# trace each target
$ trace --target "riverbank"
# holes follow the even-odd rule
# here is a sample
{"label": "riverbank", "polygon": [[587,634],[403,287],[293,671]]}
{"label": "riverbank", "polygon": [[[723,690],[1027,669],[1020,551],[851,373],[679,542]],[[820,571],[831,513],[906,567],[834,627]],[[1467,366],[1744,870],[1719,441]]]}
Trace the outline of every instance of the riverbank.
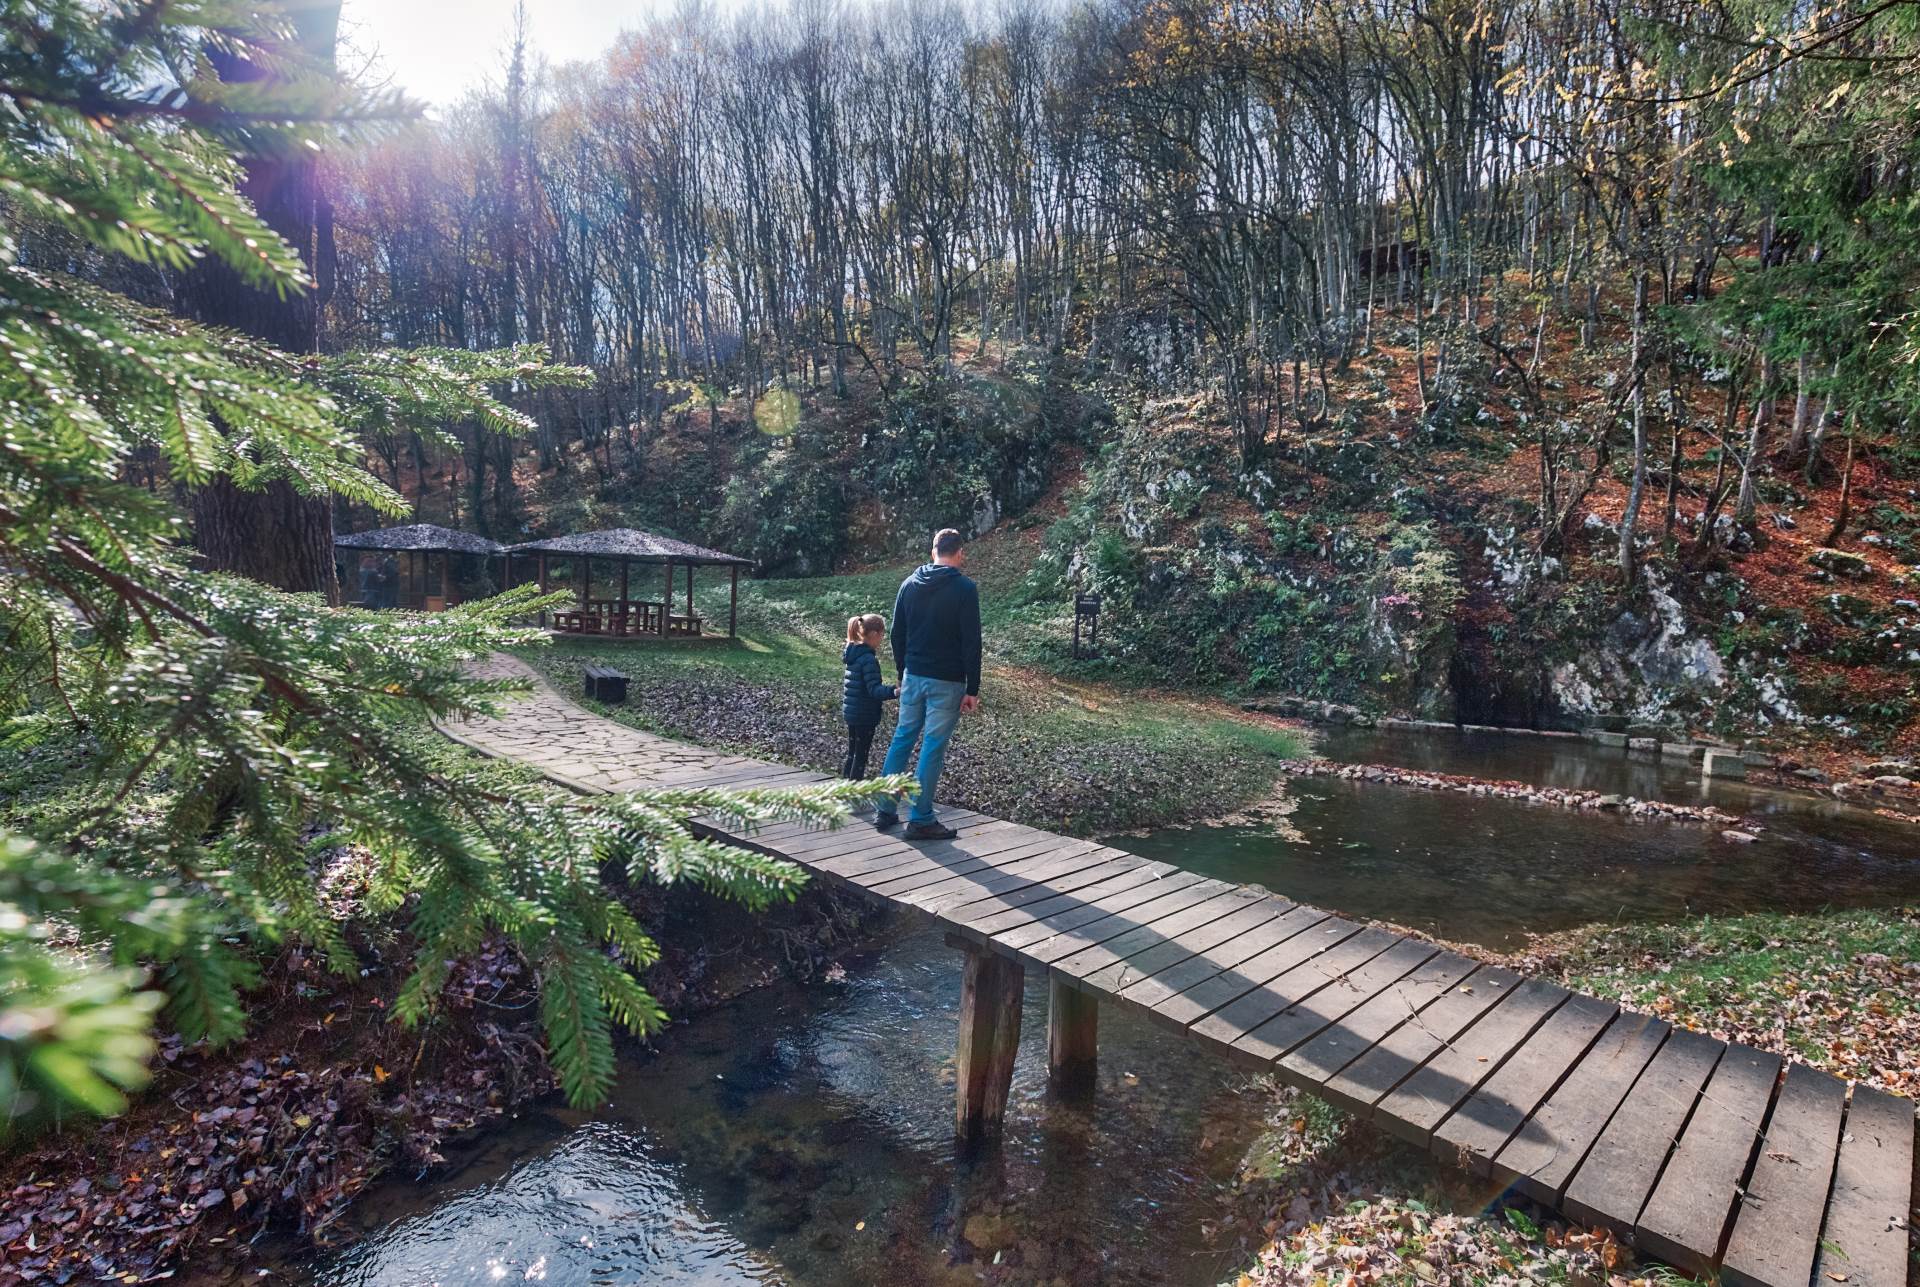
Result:
{"label": "riverbank", "polygon": [[[119,1118],[76,1121],[0,1158],[0,1284],[85,1277],[148,1282],[190,1268],[197,1281],[219,1281],[254,1262],[253,1245],[269,1231],[322,1247],[346,1238],[342,1218],[365,1190],[387,1172],[423,1175],[442,1163],[448,1149],[549,1098],[554,1090],[528,965],[498,940],[484,944],[455,965],[429,1024],[409,1029],[392,1018],[408,946],[377,920],[360,918],[362,855],[340,848],[321,855],[315,874],[347,930],[360,970],[344,977],[307,948],[292,948],[262,961],[261,981],[249,994],[250,1032],[221,1049],[163,1040],[153,1081]],[[864,903],[818,885],[758,916],[697,889],[622,888],[622,901],[661,947],[661,958],[641,974],[647,990],[681,1023],[779,978],[811,979],[866,943],[886,917]],[[493,788],[506,789],[535,780],[520,766],[470,755],[422,731],[444,755],[466,758]],[[624,1058],[643,1058],[642,1044],[622,1037]]]}

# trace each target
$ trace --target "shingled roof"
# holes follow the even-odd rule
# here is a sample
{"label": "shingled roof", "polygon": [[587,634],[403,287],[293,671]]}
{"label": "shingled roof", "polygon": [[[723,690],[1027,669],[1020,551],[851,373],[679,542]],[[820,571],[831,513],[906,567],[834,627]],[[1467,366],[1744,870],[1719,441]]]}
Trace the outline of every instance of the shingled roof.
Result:
{"label": "shingled roof", "polygon": [[506,547],[485,537],[432,524],[415,524],[374,530],[335,537],[336,548],[368,550],[405,551],[448,551],[466,554],[495,555],[502,553]]}
{"label": "shingled roof", "polygon": [[513,554],[540,554],[613,558],[643,562],[750,566],[752,560],[636,529],[616,528],[581,533],[513,545],[508,551]]}

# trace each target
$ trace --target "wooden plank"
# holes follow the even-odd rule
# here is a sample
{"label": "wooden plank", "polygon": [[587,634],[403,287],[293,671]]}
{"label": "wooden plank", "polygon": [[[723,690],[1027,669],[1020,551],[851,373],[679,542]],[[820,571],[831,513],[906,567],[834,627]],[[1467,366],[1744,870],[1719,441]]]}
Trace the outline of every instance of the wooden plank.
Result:
{"label": "wooden plank", "polygon": [[835,876],[866,889],[919,874],[941,873],[942,878],[967,870],[977,870],[976,863],[983,861],[990,864],[1002,856],[1022,847],[1013,835],[970,840],[968,849],[944,848],[931,853],[916,852],[895,842],[894,848],[807,862],[814,870]]}
{"label": "wooden plank", "polygon": [[1319,1093],[1331,1102],[1364,1116],[1372,1113],[1374,1106],[1487,1011],[1508,998],[1521,984],[1520,975],[1490,967],[1481,969],[1430,1004],[1324,1083]]}
{"label": "wooden plank", "polygon": [[[1044,881],[983,895],[976,891],[955,892],[930,901],[924,907],[928,913],[958,927],[962,933],[984,943],[987,936],[973,931],[970,924],[959,921],[960,916],[982,919],[1031,907],[1043,902],[1110,883],[1149,864],[1145,859],[1105,847],[1098,847],[1085,855],[1096,860],[1094,864],[1051,876]],[[1001,921],[1003,928],[1019,920]]]}
{"label": "wooden plank", "polygon": [[912,881],[888,885],[877,891],[920,907],[970,901],[1046,881],[1111,860],[1100,844],[1093,841],[1063,842],[1055,839],[1044,848],[1026,847],[990,857],[979,869],[954,871],[945,878],[933,881]]}
{"label": "wooden plank", "polygon": [[1854,1084],[1847,1112],[1814,1275],[1816,1287],[1844,1282],[1845,1287],[1905,1287],[1915,1136],[1914,1103],[1868,1086]]}
{"label": "wooden plank", "polygon": [[1167,999],[1149,1012],[1149,1017],[1160,1023],[1184,1030],[1217,1010],[1360,932],[1363,926],[1336,916],[1328,916],[1322,921],[1230,969],[1214,975],[1192,987]]}
{"label": "wooden plank", "polygon": [[1259,901],[1262,896],[1241,886],[1233,886],[1199,903],[1147,926],[1140,926],[1052,963],[1051,969],[1059,976],[1078,978],[1167,943],[1188,930],[1206,925]]}
{"label": "wooden plank", "polygon": [[1733,1231],[1721,1264],[1721,1281],[1731,1287],[1805,1287],[1813,1279],[1821,1222],[1834,1174],[1847,1098],[1846,1082],[1802,1064],[1792,1064],[1781,1087],[1754,1170],[1737,1209]]}
{"label": "wooden plank", "polygon": [[1294,903],[1269,895],[1255,895],[1254,901],[1218,920],[1201,925],[1137,954],[1075,979],[1075,985],[1091,991],[1115,993],[1171,967],[1252,931],[1293,909]]}
{"label": "wooden plank", "polygon": [[[1368,927],[1228,1002],[1190,1027],[1190,1032],[1204,1041],[1231,1050],[1235,1042],[1291,1006],[1307,1000],[1350,971],[1363,966],[1401,940],[1401,936],[1379,927]],[[1249,1052],[1241,1052],[1242,1062],[1266,1063]]]}
{"label": "wooden plank", "polygon": [[1086,847],[1065,855],[1049,854],[1038,855],[1002,870],[976,872],[941,885],[903,895],[901,900],[937,916],[953,905],[968,905],[989,898],[1031,890],[1042,897],[1069,894],[1095,881],[1131,871],[1134,867],[1118,862],[1109,850],[1088,841]]}
{"label": "wooden plank", "polygon": [[1317,1089],[1357,1058],[1451,989],[1468,980],[1480,968],[1478,963],[1458,954],[1442,951],[1403,979],[1393,983],[1280,1059],[1277,1071],[1291,1083]]}
{"label": "wooden plank", "polygon": [[1081,927],[1114,914],[1147,904],[1168,894],[1205,880],[1200,874],[1176,870],[1165,875],[1153,877],[1133,887],[1088,901],[1078,901],[1078,894],[1066,895],[1076,903],[1044,917],[991,936],[989,941],[1001,950],[1025,953],[1031,948],[1044,950],[1045,945]]}
{"label": "wooden plank", "polygon": [[1305,931],[1327,919],[1328,914],[1315,908],[1295,905],[1279,915],[1205,952],[1162,969],[1123,988],[1119,994],[1124,999],[1149,1010],[1178,994],[1226,971],[1234,969],[1250,958]]}
{"label": "wooden plank", "polygon": [[1439,950],[1432,944],[1413,938],[1400,938],[1387,949],[1357,969],[1344,974],[1233,1041],[1235,1057],[1265,1065],[1276,1060],[1318,1035],[1434,957]]}
{"label": "wooden plank", "polygon": [[988,857],[1017,848],[1028,842],[1019,829],[996,830],[984,829],[958,840],[918,846],[905,843],[896,836],[873,833],[875,842],[866,848],[837,856],[822,850],[795,855],[797,861],[863,886],[890,878],[885,873],[905,874],[912,869],[952,868],[974,857]]}
{"label": "wooden plank", "polygon": [[1224,881],[1202,879],[1123,910],[1095,919],[1069,931],[1061,932],[1027,949],[1029,958],[1049,964],[1140,927],[1148,927],[1180,911],[1205,901],[1230,888]]}
{"label": "wooden plank", "polygon": [[1112,880],[1147,865],[1146,859],[1105,845],[1094,845],[1077,853],[1069,853],[1055,868],[1029,868],[1025,882],[988,889],[949,889],[924,900],[925,911],[949,921],[957,908],[973,916],[982,916],[992,906],[994,911],[1014,911]]}
{"label": "wooden plank", "polygon": [[1129,886],[1144,877],[1176,870],[1169,865],[1153,863],[1135,856],[1112,851],[1104,866],[1085,870],[1076,877],[1064,878],[1049,887],[1033,886],[967,902],[948,902],[931,909],[943,922],[954,925],[961,934],[984,943],[991,934],[1080,900]]}
{"label": "wooden plank", "polygon": [[830,832],[810,834],[798,839],[761,842],[762,846],[792,861],[816,868],[838,861],[843,867],[854,857],[869,861],[897,856],[902,859],[918,856],[894,837],[878,833],[868,828],[847,827]]}
{"label": "wooden plank", "polygon": [[1727,1047],[1723,1043],[1695,1032],[1677,1028],[1671,1033],[1567,1184],[1562,1202],[1563,1213],[1589,1227],[1604,1225],[1629,1235],[1665,1163],[1675,1138],[1692,1112],[1699,1093]]}
{"label": "wooden plank", "polygon": [[[859,831],[903,843],[897,829],[886,832],[877,831],[866,817],[853,816],[837,828],[830,828],[814,821],[797,821],[777,823],[759,829],[747,837],[764,843],[791,844],[796,850],[805,849],[809,837],[821,837],[848,831]],[[992,823],[1000,823],[999,829],[1018,825],[975,815],[981,826],[970,829],[970,833],[986,829]]]}
{"label": "wooden plank", "polygon": [[1222,1046],[1230,1059],[1247,1066],[1265,1067],[1284,1050],[1265,1050],[1253,1044],[1240,1045],[1255,1030],[1332,988],[1341,988],[1346,979],[1404,940],[1402,936],[1379,927],[1368,927],[1228,1003],[1193,1025],[1188,1031],[1206,1043]]}
{"label": "wooden plank", "polygon": [[984,897],[1060,877],[1112,860],[1112,853],[1096,841],[1063,841],[1056,839],[1046,848],[1027,847],[992,856],[986,866],[972,871],[956,871],[945,880],[889,890],[891,896],[911,900],[916,905],[929,908],[977,901]]}
{"label": "wooden plank", "polygon": [[955,852],[959,846],[980,844],[994,838],[1003,838],[1027,830],[1012,824],[983,824],[954,840],[914,844],[903,840],[898,829],[883,832],[869,826],[851,824],[833,831],[810,828],[794,836],[773,838],[772,847],[798,860],[810,860],[832,856],[824,851],[837,837],[851,834],[869,837],[877,844],[909,856]]}
{"label": "wooden plank", "polygon": [[1429,1145],[1434,1130],[1485,1081],[1498,1071],[1506,1057],[1531,1035],[1571,994],[1565,989],[1539,979],[1527,979],[1512,990],[1512,995],[1438,1050],[1377,1105],[1375,1119],[1388,1132],[1423,1146]]}
{"label": "wooden plank", "polygon": [[982,879],[991,874],[1006,874],[1026,870],[1062,855],[1062,849],[1072,856],[1098,848],[1097,842],[1064,842],[1057,838],[1046,838],[1012,846],[998,852],[974,852],[972,858],[956,863],[931,863],[924,867],[905,871],[878,873],[857,882],[878,896],[900,899],[917,892],[925,895],[945,887],[964,888],[970,880]]}
{"label": "wooden plank", "polygon": [[1633,1012],[1621,1012],[1589,1053],[1499,1153],[1490,1168],[1494,1179],[1547,1206],[1557,1206],[1566,1184],[1668,1035],[1670,1024]]}
{"label": "wooden plank", "polygon": [[[990,942],[1002,932],[1031,928],[1050,917],[1082,909],[1090,902],[1109,897],[1128,897],[1142,886],[1152,887],[1179,874],[1179,869],[1166,864],[1148,862],[1129,867],[1116,860],[1117,872],[1096,883],[1076,890],[1057,893],[1010,908],[993,908],[993,900],[949,910],[943,916],[958,925],[962,933]],[[1156,891],[1150,888],[1134,900],[1143,901]],[[1042,929],[1037,937],[1050,931]]]}
{"label": "wooden plank", "polygon": [[1757,1147],[1781,1069],[1780,1057],[1736,1043],[1722,1056],[1636,1224],[1635,1246],[1690,1272],[1703,1275],[1712,1270]]}
{"label": "wooden plank", "polygon": [[1491,1160],[1586,1054],[1619,1010],[1614,1004],[1576,994],[1568,999],[1467,1099],[1433,1133],[1433,1151],[1444,1159],[1458,1159],[1479,1175],[1489,1174]]}

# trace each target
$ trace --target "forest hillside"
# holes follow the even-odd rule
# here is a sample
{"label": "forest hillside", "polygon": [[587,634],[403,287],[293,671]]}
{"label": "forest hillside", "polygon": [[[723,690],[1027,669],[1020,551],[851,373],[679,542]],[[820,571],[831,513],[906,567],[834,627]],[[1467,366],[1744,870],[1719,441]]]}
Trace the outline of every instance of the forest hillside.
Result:
{"label": "forest hillside", "polygon": [[933,526],[1049,525],[1028,591],[1066,604],[1076,588],[1105,595],[1109,665],[1256,694],[1285,692],[1469,722],[1570,725],[1600,713],[1890,758],[1913,755],[1920,715],[1912,311],[1911,32],[1888,11],[1712,11],[1653,3],[1627,21],[1579,0],[1198,8],[1159,1],[1001,14],[925,6],[846,13],[805,4],[733,26],[692,12],[632,31],[599,61],[553,68],[531,58],[526,17],[487,91],[332,164],[340,268],[325,313],[329,342],[482,346],[538,340],[597,376],[590,388],[529,390],[515,400],[539,426],[528,438],[452,424],[449,436],[373,433],[374,467],[421,516],[505,537],[629,523],[750,554],[769,575],[807,575],[913,557]]}

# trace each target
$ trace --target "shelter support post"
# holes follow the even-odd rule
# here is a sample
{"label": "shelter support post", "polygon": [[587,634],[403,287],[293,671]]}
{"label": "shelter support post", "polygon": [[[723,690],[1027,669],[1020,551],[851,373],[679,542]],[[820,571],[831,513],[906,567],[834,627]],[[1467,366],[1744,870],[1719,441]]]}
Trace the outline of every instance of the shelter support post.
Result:
{"label": "shelter support post", "polygon": [[616,616],[618,633],[625,635],[630,630],[629,603],[629,582],[630,560],[623,558],[620,562],[620,579],[619,604]]}
{"label": "shelter support post", "polygon": [[[544,596],[548,590],[547,558],[544,552],[538,555],[537,572],[540,593]],[[544,629],[547,624],[547,614],[544,607],[539,616],[539,624]]]}
{"label": "shelter support post", "polygon": [[1003,1123],[1019,1041],[1025,972],[1020,964],[955,936],[946,940],[965,954],[957,1046],[955,1126],[957,1140],[966,1148],[997,1136]]}
{"label": "shelter support post", "polygon": [[739,566],[735,564],[730,566],[731,575],[730,592],[729,638],[737,638],[738,591],[739,587]]}
{"label": "shelter support post", "polygon": [[674,589],[674,569],[672,560],[668,559],[665,566],[666,576],[665,599],[658,627],[658,633],[661,638],[666,638],[669,633],[670,622],[673,611]]}
{"label": "shelter support post", "polygon": [[687,614],[690,620],[694,619],[696,615],[694,591],[694,564],[688,563],[686,571],[686,592]]}
{"label": "shelter support post", "polygon": [[590,610],[592,560],[590,556],[583,556],[577,560],[580,573],[579,600],[579,606],[583,612]]}
{"label": "shelter support post", "polygon": [[1084,1095],[1093,1089],[1097,1065],[1098,998],[1066,983],[1055,975],[1050,979],[1048,1044],[1050,1082],[1057,1091],[1070,1095]]}

